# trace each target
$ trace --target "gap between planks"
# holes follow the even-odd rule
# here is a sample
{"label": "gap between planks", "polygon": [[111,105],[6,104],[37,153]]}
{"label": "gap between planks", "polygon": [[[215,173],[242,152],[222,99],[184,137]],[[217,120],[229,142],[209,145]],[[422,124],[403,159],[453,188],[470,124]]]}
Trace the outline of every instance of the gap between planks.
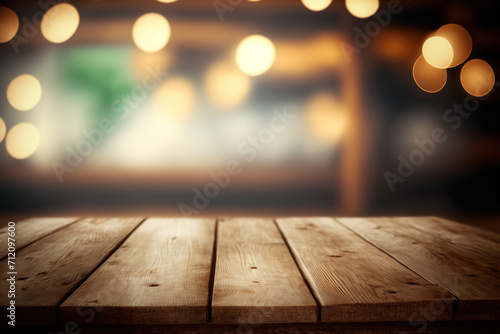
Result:
{"label": "gap between planks", "polygon": [[[38,241],[43,239],[56,232],[62,229],[70,226],[80,221],[83,218],[73,217],[57,217],[53,218],[49,217],[34,217],[32,218],[24,219],[16,223],[16,235],[15,239],[16,247],[15,253],[17,255],[20,251]],[[0,262],[6,259],[8,255],[7,248],[7,237],[8,225],[0,230]],[[35,233],[28,233],[27,229],[35,229]],[[35,226],[37,225],[41,225],[43,226]],[[48,227],[43,225],[49,225]]]}
{"label": "gap between planks", "polygon": [[212,323],[216,324],[275,323],[293,323],[297,322],[316,323],[318,318],[317,302],[311,294],[291,254],[273,220],[269,218],[232,218],[220,220],[218,230],[217,259],[213,292],[212,311]]}
{"label": "gap between planks", "polygon": [[323,322],[394,321],[408,321],[414,313],[434,300],[446,301],[443,306],[444,310],[437,316],[437,320],[451,320],[453,315],[451,302],[456,299],[437,285],[431,283],[407,268],[336,221],[329,217],[311,217],[309,218],[286,218],[278,219],[278,223],[298,262],[315,293],[316,299],[320,302],[322,313],[321,318]]}
{"label": "gap between planks", "polygon": [[289,243],[279,225],[277,222],[277,219],[273,219],[273,221],[280,234],[286,245],[289,251],[289,252],[294,260],[295,264],[299,270],[303,280],[306,284],[309,290],[309,291],[314,298],[316,302],[318,311],[317,320],[318,323],[322,322],[321,321],[321,315],[322,313],[321,304],[317,295],[315,291],[312,287],[304,272],[302,267],[300,266],[294,253],[291,248]]}
{"label": "gap between planks", "polygon": [[[58,310],[57,306],[63,297],[102,260],[102,254],[107,254],[135,227],[144,219],[133,218],[120,220],[116,218],[84,218],[75,223],[33,243],[17,256],[16,309],[16,320],[24,325],[56,325]],[[2,289],[6,288],[7,282],[3,273],[0,285]],[[0,300],[2,306],[8,303],[6,294]]]}
{"label": "gap between planks", "polygon": [[211,308],[213,297],[213,292],[215,276],[215,272],[217,257],[217,247],[218,233],[219,217],[215,221],[214,234],[214,238],[212,254],[212,260],[210,272],[210,276],[208,290],[207,316],[206,319],[207,323],[211,323],[212,312]]}
{"label": "gap between planks", "polygon": [[89,273],[78,282],[59,302],[56,306],[57,311],[56,316],[56,321],[59,325],[60,321],[61,313],[60,307],[67,299],[71,295],[82,285],[83,285],[88,278],[99,268],[101,267],[103,263],[107,261],[116,251],[116,250],[120,248],[127,239],[148,219],[145,218],[136,226],[111,250],[109,252],[96,267],[89,271]]}
{"label": "gap between planks", "polygon": [[101,309],[95,313],[92,322],[95,325],[143,324],[148,325],[183,324],[199,324],[206,323],[210,276],[213,254],[215,219],[195,219],[149,218],[98,269],[61,305],[61,320],[82,323],[87,320],[77,316],[79,307]]}
{"label": "gap between planks", "polygon": [[[342,222],[342,218],[332,218],[346,228],[352,232],[357,235],[362,239],[369,244],[383,252],[406,268],[411,271],[418,276],[425,280],[428,280],[418,272],[413,269],[398,258],[386,250],[382,247],[373,242],[347,225]],[[436,285],[440,286],[443,290],[447,291],[450,295],[457,299],[453,303],[453,311],[454,309],[453,315],[455,315],[457,305],[458,297],[450,291],[444,287],[439,284],[435,283]]]}
{"label": "gap between planks", "polygon": [[500,251],[499,236],[479,229],[434,217],[378,217],[376,218],[342,218],[338,219],[343,225],[349,227],[364,238],[369,240],[398,260],[414,270],[427,280],[440,285],[458,298],[454,315],[455,320],[496,320],[500,319],[498,308],[500,304],[500,275],[497,269],[500,265],[500,261],[497,255]]}

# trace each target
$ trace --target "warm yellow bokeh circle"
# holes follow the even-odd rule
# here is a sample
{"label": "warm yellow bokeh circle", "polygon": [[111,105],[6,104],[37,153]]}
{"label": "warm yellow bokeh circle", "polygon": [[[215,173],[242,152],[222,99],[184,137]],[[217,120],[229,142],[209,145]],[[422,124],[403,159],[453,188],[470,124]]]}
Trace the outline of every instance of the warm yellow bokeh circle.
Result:
{"label": "warm yellow bokeh circle", "polygon": [[366,18],[371,16],[376,13],[379,8],[379,0],[346,0],[345,2],[347,10],[354,16],[360,18]]}
{"label": "warm yellow bokeh circle", "polygon": [[205,89],[211,101],[217,106],[225,110],[234,108],[241,104],[248,95],[251,89],[252,84],[250,78],[233,65],[227,62],[219,62],[210,66],[205,75]]}
{"label": "warm yellow bokeh circle", "polygon": [[422,53],[424,58],[428,63],[434,67],[443,69],[449,67],[453,61],[454,55],[453,48],[450,42],[446,38],[439,36],[432,36],[425,41],[422,47]]}
{"label": "warm yellow bokeh circle", "polygon": [[18,159],[25,159],[31,156],[36,150],[39,144],[40,138],[39,132],[35,126],[29,123],[19,123],[10,129],[7,135],[6,140],[6,147],[7,151],[13,158]]}
{"label": "warm yellow bokeh circle", "polygon": [[346,106],[342,103],[332,94],[328,92],[319,92],[308,99],[304,107],[306,114],[306,119],[309,130],[318,139],[330,144],[338,142],[341,138],[347,126],[347,118],[348,112]]}
{"label": "warm yellow bokeh circle", "polygon": [[40,82],[33,76],[28,74],[24,74],[19,76],[12,80],[8,86],[7,91],[7,99],[13,108],[22,111],[26,111],[33,108],[40,101],[42,94],[42,88]]}
{"label": "warm yellow bokeh circle", "polygon": [[332,0],[301,0],[304,6],[308,9],[312,11],[321,11],[327,8],[332,2]]}
{"label": "warm yellow bokeh circle", "polygon": [[452,61],[448,67],[454,67],[459,65],[465,61],[469,56],[472,50],[472,39],[469,33],[464,28],[459,25],[455,24],[446,24],[437,30],[434,36],[439,36],[445,38],[451,45],[453,49],[453,57]]}
{"label": "warm yellow bokeh circle", "polygon": [[276,53],[274,45],[268,38],[261,35],[251,35],[242,40],[238,46],[236,52],[236,62],[240,70],[246,74],[252,76],[257,76],[263,74],[271,67],[274,62]]}
{"label": "warm yellow bokeh circle", "polygon": [[427,63],[422,55],[415,61],[413,68],[413,77],[416,84],[424,91],[430,93],[435,93],[441,90],[445,85],[447,81],[447,74],[446,69],[442,69],[436,68]]}
{"label": "warm yellow bokeh circle", "polygon": [[490,65],[486,62],[480,59],[474,59],[469,61],[463,66],[461,71],[460,78],[463,87],[471,96],[481,97],[487,95],[492,89],[495,83],[495,77],[494,72]]}
{"label": "warm yellow bokeh circle", "polygon": [[43,36],[49,41],[57,44],[65,42],[74,35],[79,25],[80,19],[78,11],[73,5],[64,3],[53,6],[46,12],[42,19],[40,28]]}
{"label": "warm yellow bokeh circle", "polygon": [[133,40],[137,47],[143,51],[148,52],[156,52],[162,49],[170,39],[171,31],[170,25],[166,18],[157,13],[148,13],[139,17],[134,23],[132,33]]}

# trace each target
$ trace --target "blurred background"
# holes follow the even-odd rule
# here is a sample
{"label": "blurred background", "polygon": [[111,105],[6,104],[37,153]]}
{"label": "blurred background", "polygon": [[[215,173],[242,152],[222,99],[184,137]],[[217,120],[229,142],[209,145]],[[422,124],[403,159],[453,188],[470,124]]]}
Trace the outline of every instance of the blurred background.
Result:
{"label": "blurred background", "polygon": [[[0,93],[0,168],[1,210],[3,215],[182,215],[184,206],[192,216],[239,215],[439,215],[463,221],[476,221],[493,226],[500,215],[500,132],[499,95],[494,84],[500,60],[498,11],[494,1],[264,0],[260,1],[130,0],[39,1],[0,1]],[[447,139],[422,159],[407,178],[399,174],[400,156],[407,160],[418,147],[414,141],[432,138],[433,129],[442,128]],[[228,184],[215,189],[213,175],[229,175]],[[227,173],[227,165],[235,160],[240,169],[236,176]],[[404,178],[404,182],[394,182],[386,172]],[[455,105],[464,106],[462,113],[453,110]],[[291,115],[286,122],[275,115]]]}

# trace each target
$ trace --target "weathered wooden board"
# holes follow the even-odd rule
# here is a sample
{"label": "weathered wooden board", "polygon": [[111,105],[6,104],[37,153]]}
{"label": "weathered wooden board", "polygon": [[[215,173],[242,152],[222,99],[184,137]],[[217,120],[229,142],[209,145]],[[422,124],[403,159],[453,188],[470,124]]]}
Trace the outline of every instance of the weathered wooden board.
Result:
{"label": "weathered wooden board", "polygon": [[32,328],[28,331],[23,327],[23,334],[38,334],[42,333],[67,334],[73,333],[86,334],[253,334],[332,334],[336,333],[347,334],[410,334],[496,334],[500,332],[500,321],[443,321],[411,323],[407,321],[404,322],[325,323],[303,323],[281,324],[214,324],[192,325],[116,325],[80,326],[72,323],[73,327],[67,325],[56,328]]}
{"label": "weathered wooden board", "polygon": [[[37,218],[31,218],[15,223],[15,244],[16,252],[18,252],[27,245],[48,235],[63,227],[64,227],[74,222],[79,218],[61,217],[48,218],[42,217]],[[0,229],[0,259],[7,257],[7,232],[8,226]]]}
{"label": "weathered wooden board", "polygon": [[290,218],[277,220],[279,227],[282,231],[299,265],[321,306],[321,322],[417,321],[422,317],[421,310],[438,310],[432,313],[433,320],[450,320],[453,316],[453,305],[454,297],[442,288],[423,279],[382,251],[367,242],[354,233],[331,218]]}
{"label": "weathered wooden board", "polygon": [[[187,324],[206,323],[212,255],[215,233],[215,219],[166,219],[152,218],[146,220],[108,260],[81,286],[61,305],[61,322],[73,321],[80,323],[90,322],[94,325],[103,324]],[[93,316],[79,316],[78,307],[88,310]]]}
{"label": "weathered wooden board", "polygon": [[481,229],[468,225],[458,223],[445,219],[437,217],[397,217],[398,221],[424,232],[433,234],[437,234],[441,237],[446,239],[449,241],[458,245],[464,242],[466,246],[472,243],[481,245],[485,243],[489,244],[490,246],[497,247],[500,245],[500,235],[492,232]]}
{"label": "weathered wooden board", "polygon": [[[57,231],[30,245],[20,252],[15,260],[17,273],[15,299],[17,323],[25,325],[52,325],[56,323],[56,306],[87,276],[112,252],[143,219],[139,218],[86,218]],[[7,273],[3,272],[0,283],[0,291],[8,291]],[[1,293],[1,308],[6,307],[8,302],[7,294]],[[3,268],[7,268],[6,259],[1,264]]]}
{"label": "weathered wooden board", "polygon": [[217,241],[216,265],[214,282],[212,306],[212,323],[235,323],[244,324],[316,322],[318,317],[317,305],[301,275],[285,243],[273,221],[269,219],[260,219],[247,218],[243,219],[224,219],[219,221]]}
{"label": "weathered wooden board", "polygon": [[500,246],[488,232],[482,233],[473,228],[457,224],[454,226],[448,222],[431,218],[346,218],[339,221],[407,266],[429,281],[438,284],[452,293],[458,298],[458,302],[455,319],[462,320],[475,320],[500,319]]}

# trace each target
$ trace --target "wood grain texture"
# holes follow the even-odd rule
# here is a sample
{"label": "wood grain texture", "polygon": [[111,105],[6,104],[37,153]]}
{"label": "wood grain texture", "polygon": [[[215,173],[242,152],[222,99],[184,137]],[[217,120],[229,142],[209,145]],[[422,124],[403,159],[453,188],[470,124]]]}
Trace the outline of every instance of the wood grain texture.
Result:
{"label": "wood grain texture", "polygon": [[212,306],[212,323],[232,323],[247,324],[311,322],[317,322],[317,305],[301,275],[288,249],[277,228],[271,219],[245,218],[247,219],[224,219],[219,221],[217,243],[217,257],[214,282]]}
{"label": "wood grain texture", "polygon": [[455,319],[462,320],[475,320],[500,319],[500,246],[489,232],[481,232],[476,229],[457,224],[453,226],[450,222],[434,218],[415,218],[353,218],[339,219],[343,224],[382,249],[431,282],[438,284],[452,293],[458,298],[458,302]]}
{"label": "wood grain texture", "polygon": [[63,326],[52,328],[47,327],[29,328],[23,328],[23,334],[57,333],[108,334],[249,334],[253,333],[260,334],[331,334],[335,333],[350,334],[365,334],[369,333],[378,334],[406,334],[410,333],[421,334],[494,334],[500,333],[500,322],[488,321],[436,321],[423,323],[396,322],[346,323],[304,323],[282,324],[226,324],[182,325],[144,325],[140,326],[130,325],[107,325],[78,327],[74,330],[69,330]]}
{"label": "wood grain texture", "polygon": [[[51,233],[76,221],[79,218],[63,217],[46,218],[44,217],[38,217],[36,218],[30,218],[16,223],[15,228],[16,235],[15,240],[16,248],[16,252],[18,252],[27,245],[48,235]],[[7,226],[0,229],[0,259],[7,257],[7,232],[8,227]]]}
{"label": "wood grain texture", "polygon": [[282,231],[299,265],[321,306],[321,322],[417,321],[421,309],[439,308],[439,312],[433,313],[433,320],[452,320],[454,297],[440,287],[425,280],[389,256],[331,218],[288,218],[277,220],[279,227]]}
{"label": "wood grain texture", "polygon": [[108,260],[77,290],[61,305],[61,318],[63,322],[69,321],[84,322],[89,318],[78,315],[77,308],[98,309],[92,324],[188,324],[205,323],[208,304],[210,274],[215,233],[215,219],[155,219],[147,219]]}
{"label": "wood grain texture", "polygon": [[435,234],[437,232],[442,237],[453,243],[458,244],[464,243],[468,244],[472,243],[479,244],[487,243],[491,246],[496,247],[500,244],[500,235],[493,232],[484,230],[473,226],[462,224],[438,217],[397,217],[399,221],[403,222],[405,224],[411,224],[411,226],[424,232]]}
{"label": "wood grain texture", "polygon": [[[18,325],[53,325],[56,321],[56,307],[74,287],[103,261],[128,234],[144,219],[140,218],[125,218],[121,219],[113,218],[86,218],[56,232],[28,246],[17,255],[16,262],[17,278],[16,287],[16,316]],[[1,276],[0,291],[8,291],[5,271]],[[1,298],[1,307],[6,306],[8,302],[6,294],[2,293]],[[6,259],[1,263],[3,268],[7,268]]]}

